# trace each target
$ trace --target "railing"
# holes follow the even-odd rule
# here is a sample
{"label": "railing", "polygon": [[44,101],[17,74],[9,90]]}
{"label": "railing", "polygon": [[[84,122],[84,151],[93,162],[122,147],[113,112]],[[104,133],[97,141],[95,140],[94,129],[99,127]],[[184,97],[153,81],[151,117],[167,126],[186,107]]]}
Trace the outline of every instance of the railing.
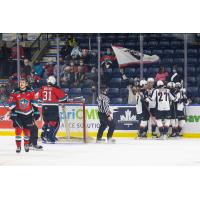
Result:
{"label": "railing", "polygon": [[31,53],[31,58],[32,58],[34,54],[38,51],[40,51],[44,44],[45,43],[48,41],[48,35],[47,33],[43,33],[41,34],[40,34],[36,40],[30,45]]}

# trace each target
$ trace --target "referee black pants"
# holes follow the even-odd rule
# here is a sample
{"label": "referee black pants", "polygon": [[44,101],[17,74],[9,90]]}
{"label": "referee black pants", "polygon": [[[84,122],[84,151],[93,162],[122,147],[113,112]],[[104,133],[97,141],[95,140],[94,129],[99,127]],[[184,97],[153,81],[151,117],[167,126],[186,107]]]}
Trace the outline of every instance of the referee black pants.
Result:
{"label": "referee black pants", "polygon": [[113,135],[113,133],[115,129],[115,124],[113,120],[113,118],[110,122],[108,119],[107,115],[104,113],[98,112],[99,119],[100,121],[100,125],[97,135],[97,139],[101,139],[103,135],[103,133],[107,127],[109,127],[107,135],[107,138],[111,138]]}

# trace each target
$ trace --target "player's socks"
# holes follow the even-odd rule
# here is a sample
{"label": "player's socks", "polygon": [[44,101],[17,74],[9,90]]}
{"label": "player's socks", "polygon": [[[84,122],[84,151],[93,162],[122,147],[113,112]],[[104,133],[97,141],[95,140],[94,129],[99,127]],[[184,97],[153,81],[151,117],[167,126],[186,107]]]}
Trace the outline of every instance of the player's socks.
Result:
{"label": "player's socks", "polygon": [[49,125],[44,124],[42,128],[41,138],[43,142],[46,142],[47,140],[47,134],[48,130],[47,132],[48,126]]}
{"label": "player's socks", "polygon": [[164,134],[164,127],[160,127],[159,130],[160,134],[160,138],[163,138]]}
{"label": "player's socks", "polygon": [[172,134],[171,132],[170,137],[176,137],[176,130],[177,132],[176,127],[172,127]]}
{"label": "player's socks", "polygon": [[140,127],[139,131],[138,134],[139,132],[138,137],[143,137],[144,127]]}
{"label": "player's socks", "polygon": [[182,137],[184,135],[181,133],[182,129],[179,125],[177,128],[177,136]]}
{"label": "player's socks", "polygon": [[169,128],[170,127],[164,127],[164,135],[167,135]]}
{"label": "player's socks", "polygon": [[156,130],[156,125],[152,125],[152,135],[153,137],[157,137]]}
{"label": "player's socks", "polygon": [[[21,148],[21,135],[22,129],[18,127],[16,127],[15,130],[15,134],[16,134],[15,138],[16,142],[16,145],[18,149],[20,148]],[[20,153],[21,150],[20,151],[18,150]]]}

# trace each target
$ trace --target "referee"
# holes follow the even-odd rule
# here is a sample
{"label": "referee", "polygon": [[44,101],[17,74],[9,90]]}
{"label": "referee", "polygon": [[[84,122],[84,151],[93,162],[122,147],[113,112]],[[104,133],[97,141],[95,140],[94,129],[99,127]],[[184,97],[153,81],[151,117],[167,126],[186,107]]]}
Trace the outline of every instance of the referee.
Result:
{"label": "referee", "polygon": [[112,118],[111,113],[109,106],[110,100],[108,96],[107,95],[107,90],[108,90],[106,86],[104,85],[102,85],[101,88],[101,93],[98,97],[97,99],[98,105],[98,114],[100,122],[100,126],[97,135],[97,140],[96,138],[97,143],[105,142],[105,139],[102,139],[103,133],[106,128],[109,127],[107,135],[107,142],[110,143],[115,143],[115,139],[112,138],[114,130],[115,130],[115,124]]}

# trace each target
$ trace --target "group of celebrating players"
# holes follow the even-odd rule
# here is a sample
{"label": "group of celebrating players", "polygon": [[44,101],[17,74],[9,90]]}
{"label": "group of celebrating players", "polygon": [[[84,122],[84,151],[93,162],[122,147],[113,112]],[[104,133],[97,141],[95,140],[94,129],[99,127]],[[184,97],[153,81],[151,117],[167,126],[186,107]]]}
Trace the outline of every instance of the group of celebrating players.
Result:
{"label": "group of celebrating players", "polygon": [[[141,80],[136,83],[132,90],[136,98],[136,106],[137,118],[139,121],[139,125],[138,138],[146,138],[147,136],[148,129],[151,129],[153,139],[154,138],[158,138],[165,139],[168,137],[182,137],[182,130],[185,124],[186,120],[186,111],[185,106],[189,104],[186,94],[185,88],[183,88],[182,83],[178,82],[174,83],[175,82],[166,82],[159,80],[156,83],[153,78],[149,78],[146,80]],[[168,130],[171,126],[171,131]],[[158,131],[155,129],[158,128]]]}

